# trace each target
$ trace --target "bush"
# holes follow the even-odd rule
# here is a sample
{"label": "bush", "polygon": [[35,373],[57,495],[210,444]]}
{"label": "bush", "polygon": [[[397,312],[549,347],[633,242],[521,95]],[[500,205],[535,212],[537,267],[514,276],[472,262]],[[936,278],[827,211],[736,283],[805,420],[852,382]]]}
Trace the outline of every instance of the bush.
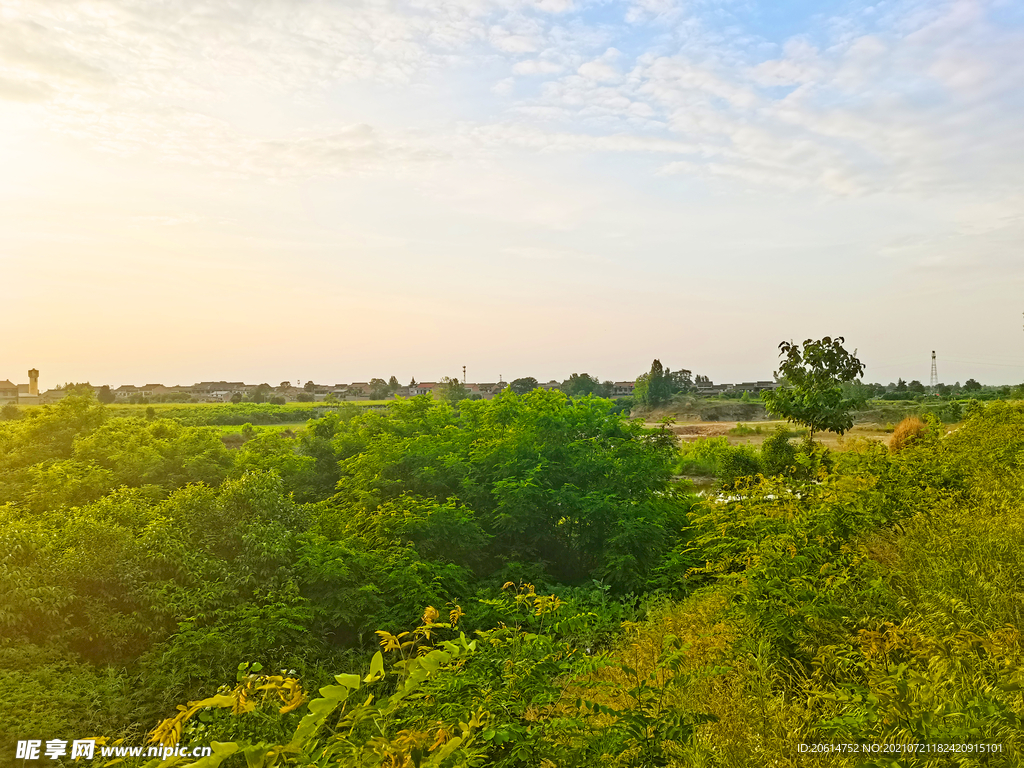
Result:
{"label": "bush", "polygon": [[714,476],[718,473],[720,457],[729,447],[727,439],[723,437],[701,438],[695,441],[681,444],[679,448],[680,456],[674,468],[675,475],[693,475]]}
{"label": "bush", "polygon": [[729,446],[727,450],[723,452],[719,460],[718,477],[724,486],[728,487],[733,486],[740,478],[752,477],[762,472],[762,467],[759,455],[752,446]]}
{"label": "bush", "polygon": [[772,475],[783,474],[796,465],[796,447],[789,442],[790,435],[788,430],[780,425],[771,436],[764,441],[761,448],[761,461],[765,474]]}
{"label": "bush", "polygon": [[760,459],[756,449],[748,445],[731,446],[723,436],[713,438],[701,438],[691,443],[685,443],[679,447],[680,456],[674,468],[675,473],[681,475],[715,476],[726,486],[732,486],[738,478],[756,475],[762,471]]}
{"label": "bush", "polygon": [[927,429],[925,422],[919,417],[915,416],[911,416],[902,420],[895,428],[889,442],[890,451],[894,453],[900,451],[911,443],[923,436]]}
{"label": "bush", "polygon": [[756,434],[761,434],[762,430],[760,426],[755,427],[751,427],[742,423],[738,423],[737,426],[729,430],[728,434],[735,436],[746,436]]}

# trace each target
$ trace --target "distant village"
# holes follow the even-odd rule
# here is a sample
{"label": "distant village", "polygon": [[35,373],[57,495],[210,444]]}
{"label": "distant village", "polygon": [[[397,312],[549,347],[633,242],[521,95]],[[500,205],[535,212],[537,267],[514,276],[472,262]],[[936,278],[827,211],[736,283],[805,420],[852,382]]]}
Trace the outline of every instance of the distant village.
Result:
{"label": "distant village", "polygon": [[[405,387],[378,379],[373,381],[328,385],[307,382],[301,386],[285,381],[276,386],[227,381],[208,381],[187,385],[167,386],[160,384],[147,384],[140,386],[125,384],[115,387],[90,385],[108,402],[129,404],[171,402],[213,403],[250,402],[356,402],[397,397],[412,397],[422,395],[438,395],[443,382],[411,382]],[[38,392],[39,370],[33,369],[28,372],[29,382],[17,385],[8,380],[0,380],[0,405],[11,403],[22,405],[45,404],[56,402],[67,395],[68,389],[62,386]],[[716,385],[705,377],[700,377],[695,386],[697,394],[707,396],[728,393],[758,392],[778,386],[772,380]],[[495,382],[482,383],[460,382],[469,398],[490,400],[511,384],[500,379]],[[630,397],[634,394],[635,381],[605,382],[608,398]],[[537,388],[549,390],[562,388],[563,382],[553,380],[537,384]]]}

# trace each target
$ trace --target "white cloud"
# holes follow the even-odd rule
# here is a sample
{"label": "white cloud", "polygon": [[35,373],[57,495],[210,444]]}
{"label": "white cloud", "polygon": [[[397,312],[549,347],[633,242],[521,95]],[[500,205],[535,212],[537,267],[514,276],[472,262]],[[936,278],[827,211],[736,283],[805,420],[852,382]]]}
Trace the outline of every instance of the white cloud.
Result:
{"label": "white cloud", "polygon": [[680,9],[674,0],[633,0],[626,12],[624,19],[627,23],[632,24],[648,23],[652,21],[668,22],[678,16]]}
{"label": "white cloud", "polygon": [[532,59],[518,62],[512,67],[513,74],[526,76],[533,75],[556,74],[564,71],[565,67],[558,63],[551,61],[540,59]]}
{"label": "white cloud", "polygon": [[621,54],[616,48],[609,48],[600,57],[584,63],[577,70],[579,74],[588,80],[601,83],[613,83],[622,80],[622,75],[614,63],[621,58]]}

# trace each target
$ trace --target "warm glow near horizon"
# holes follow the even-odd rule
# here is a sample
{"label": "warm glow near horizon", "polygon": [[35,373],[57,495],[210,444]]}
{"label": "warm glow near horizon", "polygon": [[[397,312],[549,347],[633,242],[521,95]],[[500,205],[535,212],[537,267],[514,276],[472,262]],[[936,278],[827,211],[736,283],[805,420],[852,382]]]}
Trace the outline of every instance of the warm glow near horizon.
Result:
{"label": "warm glow near horizon", "polygon": [[467,371],[469,380],[552,379],[587,370],[603,379],[632,379],[657,358],[725,382],[771,377],[781,339],[842,335],[868,365],[866,380],[928,379],[930,350],[937,349],[940,381],[1024,382],[1024,56],[1024,10],[1015,2],[777,3],[549,0],[453,0],[449,2],[172,2],[151,4],[102,0],[53,2],[0,1],[0,305],[5,310],[0,379],[25,382],[28,367],[39,368],[43,389],[67,382],[187,384],[201,380],[350,382],[393,375],[426,381]]}

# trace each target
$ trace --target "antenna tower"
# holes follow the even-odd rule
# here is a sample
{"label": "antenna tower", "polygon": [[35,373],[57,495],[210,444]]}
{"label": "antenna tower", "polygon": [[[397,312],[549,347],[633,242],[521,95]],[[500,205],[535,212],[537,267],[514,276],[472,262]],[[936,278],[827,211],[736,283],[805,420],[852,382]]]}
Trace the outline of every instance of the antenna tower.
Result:
{"label": "antenna tower", "polygon": [[937,370],[936,363],[936,353],[933,349],[931,356],[930,386],[931,387],[936,387],[938,384]]}

